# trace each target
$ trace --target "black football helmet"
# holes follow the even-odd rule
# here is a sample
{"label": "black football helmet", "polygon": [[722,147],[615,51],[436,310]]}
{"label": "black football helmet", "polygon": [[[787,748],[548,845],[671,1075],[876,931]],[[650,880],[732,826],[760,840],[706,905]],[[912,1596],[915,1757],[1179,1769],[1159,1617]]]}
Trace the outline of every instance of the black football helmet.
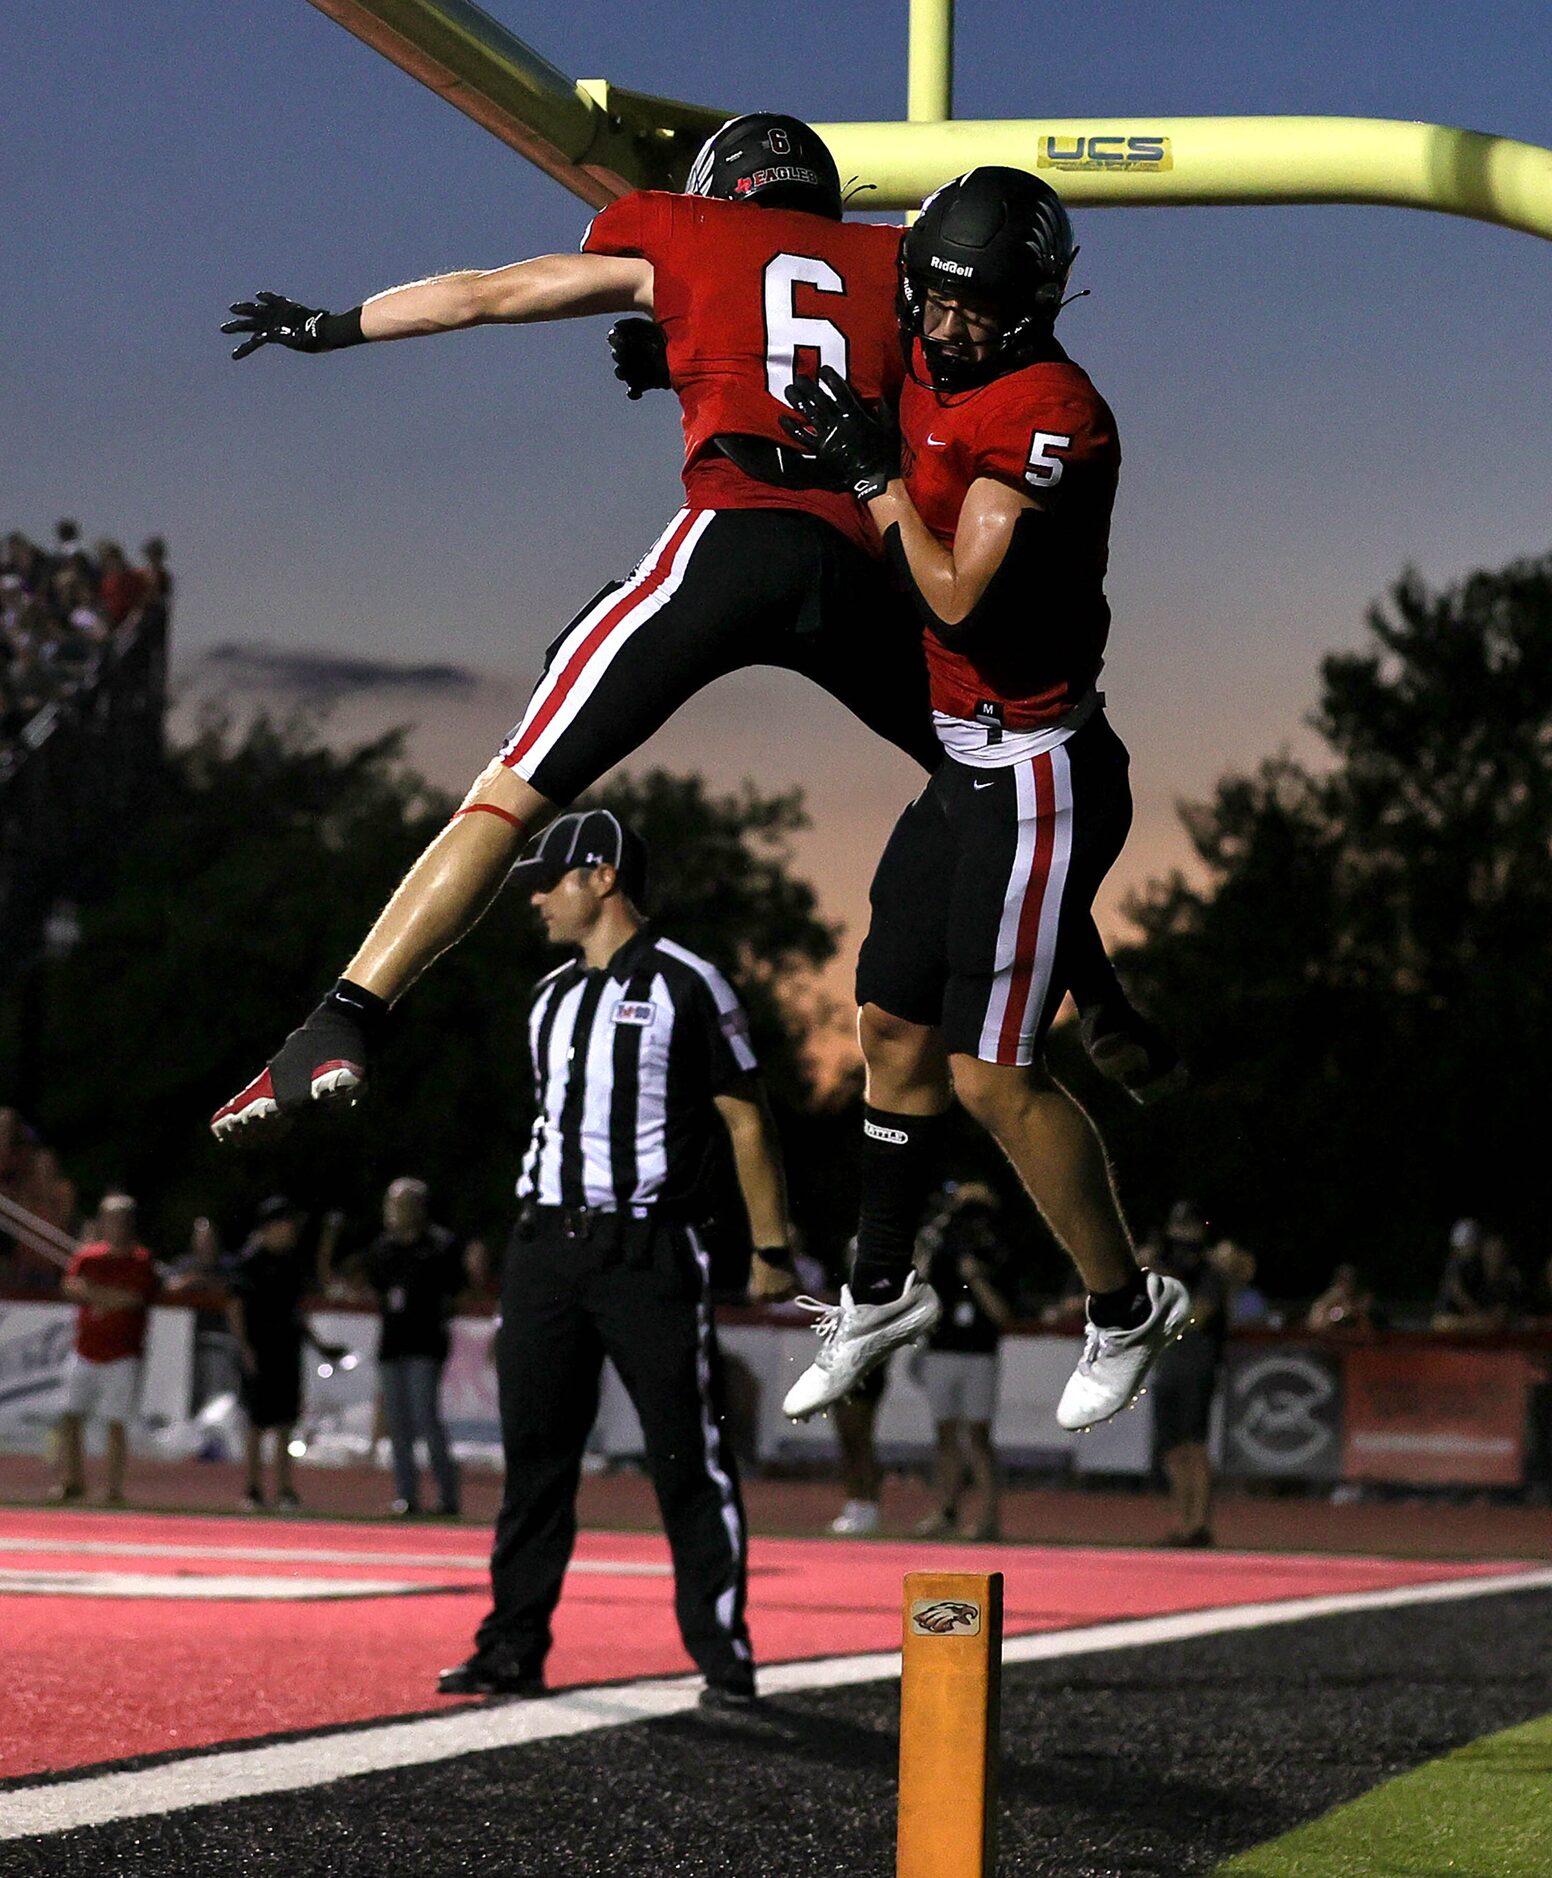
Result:
{"label": "black football helmet", "polygon": [[[1055,191],[1030,173],[1009,167],[984,166],[949,182],[929,197],[901,244],[897,309],[908,362],[913,342],[920,337],[933,386],[945,390],[967,390],[1029,364],[1049,341],[1078,248],[1066,210]],[[1004,322],[1000,339],[985,359],[969,362],[946,354],[923,334],[926,295],[931,288],[972,299],[1002,313]]]}
{"label": "black football helmet", "polygon": [[753,112],[730,120],[705,142],[691,166],[685,187],[686,193],[817,213],[838,222],[842,214],[841,186],[835,161],[825,143],[811,127],[790,115]]}

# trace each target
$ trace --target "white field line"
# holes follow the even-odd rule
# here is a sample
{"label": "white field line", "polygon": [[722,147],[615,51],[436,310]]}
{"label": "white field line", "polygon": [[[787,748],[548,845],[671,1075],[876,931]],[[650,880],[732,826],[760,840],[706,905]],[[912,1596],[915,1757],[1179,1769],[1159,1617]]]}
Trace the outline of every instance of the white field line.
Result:
{"label": "white field line", "polygon": [[[338,1780],[670,1716],[696,1707],[700,1683],[692,1676],[565,1691],[542,1701],[506,1703],[265,1746],[215,1750],[154,1766],[0,1791],[0,1840],[26,1838],[333,1783]],[[1112,1651],[1336,1615],[1484,1597],[1531,1589],[1552,1589],[1552,1567],[1504,1575],[1190,1612],[1014,1638],[1005,1643],[1004,1662],[1019,1663]],[[900,1675],[899,1653],[876,1653],[771,1666],[760,1673],[767,1693],[786,1693],[892,1679]]]}
{"label": "white field line", "polygon": [[[0,1554],[34,1554],[233,1561],[247,1563],[346,1564],[488,1572],[489,1554],[469,1555],[288,1547],[202,1545],[165,1542],[79,1541],[0,1536]],[[616,1576],[667,1577],[673,1569],[668,1562],[573,1559],[567,1569],[575,1573]]]}
{"label": "white field line", "polygon": [[0,1568],[0,1596],[37,1595],[106,1598],[251,1601],[256,1600],[287,1601],[364,1598],[430,1593],[450,1587],[404,1580],[279,1576],[160,1574],[108,1571],[55,1571],[47,1569]]}

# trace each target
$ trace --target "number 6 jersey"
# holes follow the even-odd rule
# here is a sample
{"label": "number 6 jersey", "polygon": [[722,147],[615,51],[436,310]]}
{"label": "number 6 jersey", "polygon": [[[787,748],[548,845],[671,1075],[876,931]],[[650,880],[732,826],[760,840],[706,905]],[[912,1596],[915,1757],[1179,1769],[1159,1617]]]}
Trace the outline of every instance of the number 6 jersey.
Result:
{"label": "number 6 jersey", "polygon": [[640,191],[622,197],[598,213],[583,239],[584,252],[641,257],[654,268],[654,316],[666,333],[670,377],[682,405],[685,442],[684,483],[691,506],[698,509],[791,508],[817,515],[872,554],[880,552],[876,531],[851,496],[814,488],[786,487],[757,480],[739,468],[714,442],[720,434],[742,434],[790,448],[777,419],[787,411],[783,393],[797,375],[815,375],[820,364],[832,365],[864,398],[896,401],[903,373],[894,310],[899,227],[831,221],[818,214],[666,192]]}

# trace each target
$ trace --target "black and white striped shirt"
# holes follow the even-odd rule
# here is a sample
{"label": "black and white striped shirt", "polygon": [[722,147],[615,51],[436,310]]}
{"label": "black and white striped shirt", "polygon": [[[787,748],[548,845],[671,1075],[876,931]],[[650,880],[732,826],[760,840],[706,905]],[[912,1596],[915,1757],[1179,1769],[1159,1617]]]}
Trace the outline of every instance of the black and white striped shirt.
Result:
{"label": "black and white striped shirt", "polygon": [[712,1099],[757,1066],[743,1009],[727,979],[712,964],[670,940],[643,928],[601,970],[571,960],[539,982],[531,1005],[528,1026],[538,1111],[517,1189],[518,1197],[541,1205],[584,1206],[613,1210],[693,1208],[705,1180],[719,1119]]}

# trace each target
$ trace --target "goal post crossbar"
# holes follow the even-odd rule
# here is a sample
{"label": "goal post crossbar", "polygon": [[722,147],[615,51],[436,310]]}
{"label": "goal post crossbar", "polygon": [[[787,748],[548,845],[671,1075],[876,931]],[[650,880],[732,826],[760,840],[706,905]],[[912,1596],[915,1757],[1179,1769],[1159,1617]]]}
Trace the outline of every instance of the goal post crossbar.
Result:
{"label": "goal post crossbar", "polygon": [[[819,124],[843,174],[871,184],[868,207],[909,210],[945,180],[981,163],[1009,164],[1042,174],[1073,204],[1104,206],[1357,203],[1431,209],[1552,238],[1552,151],[1505,137],[1426,123],[1349,117],[1079,118],[1043,120],[961,120],[927,115],[948,102],[951,47],[926,38],[912,97],[916,122]],[[470,0],[309,0],[314,5],[595,207],[634,187],[680,187],[696,147],[728,112],[640,93],[600,80],[573,81]],[[913,0],[912,32],[945,31],[943,0]]]}

